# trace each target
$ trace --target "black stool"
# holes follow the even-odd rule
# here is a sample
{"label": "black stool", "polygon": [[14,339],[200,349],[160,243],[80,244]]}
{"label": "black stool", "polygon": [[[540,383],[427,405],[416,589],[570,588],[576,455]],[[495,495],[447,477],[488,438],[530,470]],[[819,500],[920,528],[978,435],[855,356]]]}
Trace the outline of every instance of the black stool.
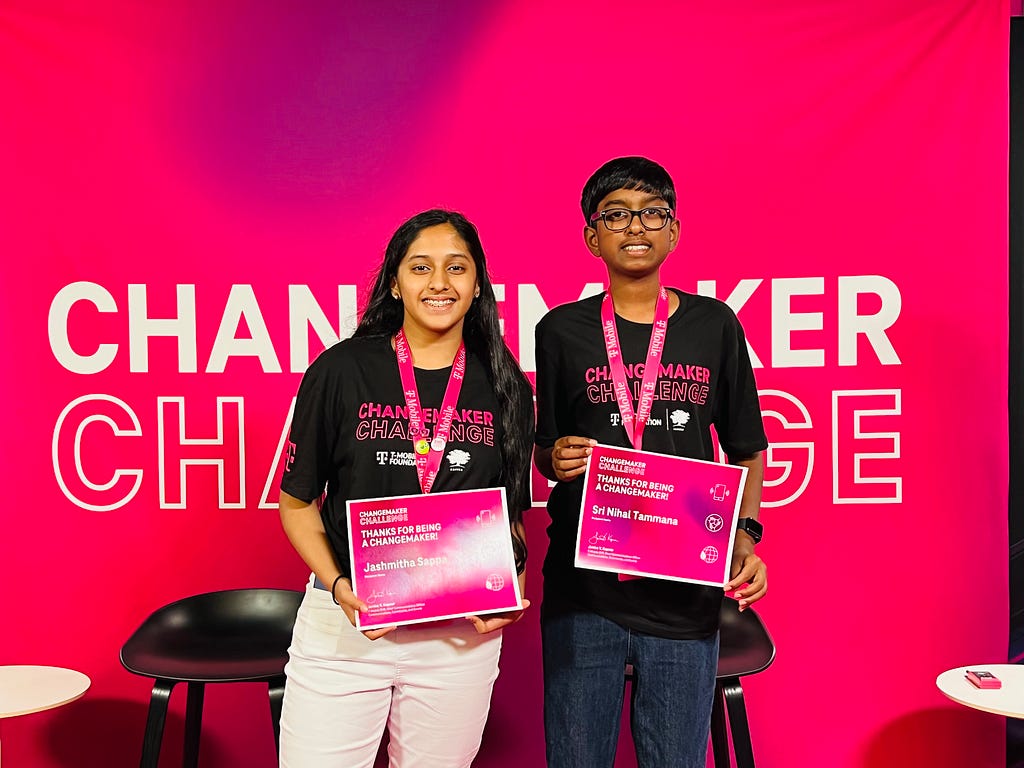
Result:
{"label": "black stool", "polygon": [[[715,768],[731,768],[729,736],[731,730],[732,750],[735,754],[737,768],[754,768],[751,739],[740,678],[766,669],[775,658],[775,646],[762,621],[753,609],[748,607],[741,614],[736,600],[725,598],[721,611],[720,644],[719,658],[711,723],[711,736]],[[634,678],[632,665],[626,665],[626,681],[632,682]]]}
{"label": "black stool", "polygon": [[234,589],[191,596],[167,605],[150,615],[125,643],[120,654],[121,663],[130,672],[155,679],[146,725],[141,762],[141,768],[157,768],[170,693],[178,682],[188,683],[183,766],[193,768],[197,765],[205,683],[246,682],[267,682],[275,744],[279,743],[279,723],[285,683],[284,669],[295,617],[304,593],[277,589]]}

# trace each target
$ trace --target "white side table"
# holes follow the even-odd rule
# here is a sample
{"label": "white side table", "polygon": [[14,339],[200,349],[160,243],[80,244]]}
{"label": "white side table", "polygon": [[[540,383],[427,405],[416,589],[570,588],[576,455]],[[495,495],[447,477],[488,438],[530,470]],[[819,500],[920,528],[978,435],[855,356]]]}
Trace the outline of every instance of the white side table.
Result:
{"label": "white side table", "polygon": [[64,705],[83,696],[91,684],[90,678],[78,671],[57,667],[25,665],[0,666],[0,723],[5,719],[42,711]]}
{"label": "white side table", "polygon": [[[1013,718],[1024,719],[1024,665],[1010,664],[979,664],[951,669],[940,674],[936,679],[936,685],[943,694],[954,701],[972,708]],[[1001,689],[978,689],[966,679],[965,673],[968,669],[989,671],[1003,683]]]}

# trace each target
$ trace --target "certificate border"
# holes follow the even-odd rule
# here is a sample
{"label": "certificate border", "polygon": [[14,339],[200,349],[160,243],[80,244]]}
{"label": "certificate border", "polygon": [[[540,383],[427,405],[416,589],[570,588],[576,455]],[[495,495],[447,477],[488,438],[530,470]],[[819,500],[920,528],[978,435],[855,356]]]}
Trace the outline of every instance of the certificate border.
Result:
{"label": "certificate border", "polygon": [[706,464],[716,464],[724,468],[728,467],[740,471],[739,492],[733,507],[728,550],[723,562],[726,577],[721,582],[671,576],[643,571],[620,568],[598,566],[591,563],[583,563],[580,559],[580,548],[591,470],[595,463],[592,455],[588,459],[583,482],[583,491],[581,499],[574,556],[574,565],[578,568],[603,572],[619,573],[628,575],[709,586],[724,587],[729,580],[728,576],[735,540],[736,529],[748,470],[746,466],[707,461],[693,458],[640,450],[599,443],[594,447],[633,454],[646,455],[682,462]]}
{"label": "certificate border", "polygon": [[[462,618],[468,615],[485,615],[523,609],[518,576],[516,569],[514,553],[510,547],[508,565],[512,574],[517,605],[507,608],[498,608],[482,611],[435,616],[404,621],[367,624],[362,622],[360,612],[355,613],[356,622],[355,627],[361,631],[396,626],[405,626],[422,623],[435,622],[456,618]],[[355,584],[357,570],[354,561],[355,549],[353,543],[352,516],[351,507],[352,503],[362,503],[384,501],[399,501],[425,498],[428,494],[420,494],[372,497],[346,500],[346,524],[349,546],[349,566],[353,588]],[[432,493],[428,495],[435,497],[498,491],[500,493],[502,516],[505,528],[511,536],[506,490],[503,486]]]}

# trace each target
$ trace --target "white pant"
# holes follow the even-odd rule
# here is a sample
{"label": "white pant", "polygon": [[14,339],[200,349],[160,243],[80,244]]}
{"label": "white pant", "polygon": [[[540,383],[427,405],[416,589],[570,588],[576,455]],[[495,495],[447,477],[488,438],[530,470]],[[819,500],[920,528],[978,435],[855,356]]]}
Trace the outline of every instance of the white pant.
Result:
{"label": "white pant", "polygon": [[479,635],[469,621],[461,619],[402,627],[372,642],[352,626],[340,607],[335,605],[329,592],[309,585],[299,609],[285,671],[287,676],[281,721],[281,768],[372,768],[385,726],[389,732],[389,765],[393,768],[460,768],[470,765],[479,748],[498,666],[502,632]]}

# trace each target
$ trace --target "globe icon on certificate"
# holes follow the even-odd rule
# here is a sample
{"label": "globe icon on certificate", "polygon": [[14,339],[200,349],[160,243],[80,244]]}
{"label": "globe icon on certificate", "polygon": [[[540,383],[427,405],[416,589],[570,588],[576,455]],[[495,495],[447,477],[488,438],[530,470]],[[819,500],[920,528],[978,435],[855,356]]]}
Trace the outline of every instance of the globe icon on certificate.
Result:
{"label": "globe icon on certificate", "polygon": [[705,526],[708,531],[714,533],[720,531],[724,525],[724,521],[721,515],[713,513],[706,517],[705,522]]}
{"label": "globe icon on certificate", "polygon": [[503,589],[505,585],[505,578],[501,575],[492,573],[486,578],[485,585],[488,590],[493,591],[499,591]]}
{"label": "globe icon on certificate", "polygon": [[716,547],[709,545],[702,549],[700,556],[701,560],[709,564],[715,563],[720,556]]}

